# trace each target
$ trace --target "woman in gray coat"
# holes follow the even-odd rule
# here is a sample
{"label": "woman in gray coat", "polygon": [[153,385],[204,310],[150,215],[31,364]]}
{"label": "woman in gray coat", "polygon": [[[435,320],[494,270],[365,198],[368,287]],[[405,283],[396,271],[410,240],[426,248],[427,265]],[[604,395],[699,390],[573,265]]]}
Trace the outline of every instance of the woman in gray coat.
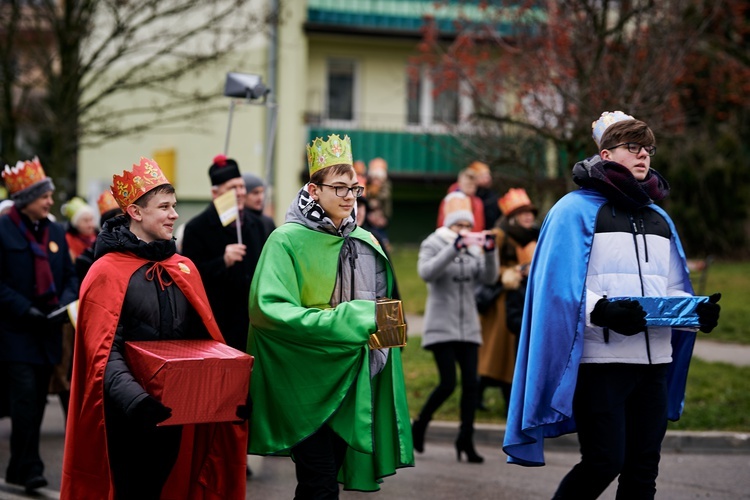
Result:
{"label": "woman in gray coat", "polygon": [[476,453],[473,444],[473,426],[478,390],[477,371],[478,349],[482,341],[479,321],[474,295],[475,285],[479,282],[490,284],[495,281],[498,271],[494,235],[485,232],[477,239],[477,233],[469,233],[473,225],[473,217],[469,198],[460,192],[452,192],[444,199],[445,214],[443,225],[425,239],[420,246],[418,262],[418,274],[427,283],[428,291],[422,347],[432,351],[439,371],[439,383],[429,397],[412,427],[414,450],[423,452],[426,428],[434,413],[454,391],[456,384],[456,363],[461,371],[460,432],[455,443],[458,461],[464,452],[469,463],[481,463],[484,459]]}

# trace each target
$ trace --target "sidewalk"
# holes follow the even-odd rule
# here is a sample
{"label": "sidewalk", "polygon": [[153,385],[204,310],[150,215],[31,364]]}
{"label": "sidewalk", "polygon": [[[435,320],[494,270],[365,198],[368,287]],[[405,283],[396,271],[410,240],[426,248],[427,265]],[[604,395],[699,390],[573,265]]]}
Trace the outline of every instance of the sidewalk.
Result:
{"label": "sidewalk", "polygon": [[[668,431],[662,446],[663,451],[697,453],[737,453],[750,454],[750,433],[715,431]],[[694,351],[694,356],[708,362],[722,362],[738,366],[750,366],[750,346],[746,345],[720,343],[698,337]],[[475,441],[487,444],[502,444],[506,425],[476,423],[475,428]],[[427,435],[429,439],[446,440],[455,440],[458,430],[458,422],[441,422],[435,421],[430,424]],[[546,440],[545,448],[552,450],[565,450],[577,452],[578,444],[575,433]],[[421,336],[423,329],[423,316],[406,314],[410,337]]]}

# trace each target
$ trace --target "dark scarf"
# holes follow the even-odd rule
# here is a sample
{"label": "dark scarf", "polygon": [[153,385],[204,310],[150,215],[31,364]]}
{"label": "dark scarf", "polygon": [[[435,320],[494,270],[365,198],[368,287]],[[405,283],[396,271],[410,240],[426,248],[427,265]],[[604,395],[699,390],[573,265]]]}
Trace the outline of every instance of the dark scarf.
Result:
{"label": "dark scarf", "polygon": [[53,276],[48,257],[47,250],[49,243],[49,225],[40,221],[40,237],[38,241],[35,235],[22,218],[20,213],[14,205],[8,215],[28,242],[32,251],[33,259],[35,282],[35,298],[43,304],[54,305],[58,303],[58,299]]}
{"label": "dark scarf", "polygon": [[539,232],[539,228],[535,226],[529,228],[525,228],[517,224],[510,224],[510,220],[504,217],[500,221],[498,225],[506,234],[522,247],[524,247],[530,242],[538,240]]}
{"label": "dark scarf", "polygon": [[638,209],[663,199],[668,195],[670,187],[668,183],[657,171],[650,169],[644,181],[638,181],[627,168],[615,162],[603,160],[597,155],[576,164],[573,169],[573,176],[574,182],[582,187],[595,189],[600,192],[614,204],[629,210]]}

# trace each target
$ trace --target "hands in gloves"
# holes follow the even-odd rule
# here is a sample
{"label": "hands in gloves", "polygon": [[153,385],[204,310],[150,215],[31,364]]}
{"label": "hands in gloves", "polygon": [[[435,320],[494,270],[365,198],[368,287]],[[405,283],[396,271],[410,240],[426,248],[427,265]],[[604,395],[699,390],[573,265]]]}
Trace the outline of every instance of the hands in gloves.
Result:
{"label": "hands in gloves", "polygon": [[153,427],[171,417],[173,411],[164,405],[153,397],[148,395],[135,406],[131,411],[129,417],[146,427]]}
{"label": "hands in gloves", "polygon": [[23,315],[23,319],[27,321],[34,327],[41,328],[46,327],[50,324],[47,319],[47,315],[37,308],[33,306]]}
{"label": "hands in gloves", "polygon": [[466,242],[464,240],[463,236],[460,234],[458,234],[454,242],[454,247],[458,252],[462,249],[467,248]]}
{"label": "hands in gloves", "polygon": [[706,333],[709,333],[717,326],[720,313],[720,306],[717,304],[721,297],[721,293],[713,293],[709,298],[708,302],[699,303],[696,308],[696,312],[699,318],[700,330]]}
{"label": "hands in gloves", "polygon": [[240,423],[249,419],[252,412],[252,408],[253,404],[250,395],[248,395],[245,405],[238,406],[236,412],[236,416],[240,419]]}
{"label": "hands in gloves", "polygon": [[496,245],[496,236],[495,234],[491,232],[487,232],[485,235],[485,241],[483,247],[484,251],[487,252],[494,250]]}
{"label": "hands in gloves", "polygon": [[612,301],[603,298],[597,302],[590,316],[592,323],[598,326],[608,328],[620,334],[628,336],[634,335],[645,330],[646,324],[646,313],[637,301],[628,299]]}

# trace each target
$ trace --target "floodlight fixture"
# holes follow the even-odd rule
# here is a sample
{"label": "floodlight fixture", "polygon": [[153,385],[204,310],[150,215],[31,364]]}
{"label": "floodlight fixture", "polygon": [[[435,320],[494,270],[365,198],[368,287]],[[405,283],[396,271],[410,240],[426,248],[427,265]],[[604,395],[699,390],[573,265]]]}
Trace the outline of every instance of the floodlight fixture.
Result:
{"label": "floodlight fixture", "polygon": [[249,101],[261,99],[265,100],[266,96],[272,91],[264,85],[260,75],[232,72],[228,72],[226,78],[224,92],[224,96],[236,98],[244,98]]}

